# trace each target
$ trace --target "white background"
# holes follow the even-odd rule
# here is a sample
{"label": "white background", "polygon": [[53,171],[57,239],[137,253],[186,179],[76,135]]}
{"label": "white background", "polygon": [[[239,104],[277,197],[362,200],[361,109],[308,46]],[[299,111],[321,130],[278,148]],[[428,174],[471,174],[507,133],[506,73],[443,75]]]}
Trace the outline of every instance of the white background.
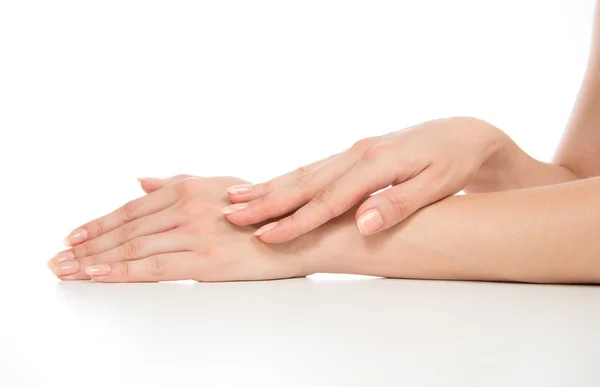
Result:
{"label": "white background", "polygon": [[[141,194],[135,178],[186,173],[205,176],[232,175],[259,182],[348,147],[359,138],[390,132],[424,120],[455,115],[480,116],[504,130],[532,156],[549,162],[566,123],[585,67],[588,51],[593,1],[280,1],[50,1],[0,0],[0,176],[2,209],[0,223],[5,251],[0,257],[3,290],[0,299],[10,318],[0,323],[0,342],[29,354],[37,352],[32,370],[56,377],[73,373],[73,352],[60,352],[50,365],[45,363],[64,340],[51,332],[73,332],[79,338],[87,337],[85,348],[97,346],[91,333],[66,321],[86,321],[76,313],[81,304],[63,304],[65,291],[45,268],[45,262],[57,252],[65,235],[79,224],[104,213]],[[96,287],[84,304],[106,296]],[[48,320],[49,331],[25,322]],[[185,292],[162,290],[151,294],[186,296]],[[12,357],[19,368],[19,357],[0,348],[0,356]],[[508,297],[520,298],[519,292],[508,291]]]}

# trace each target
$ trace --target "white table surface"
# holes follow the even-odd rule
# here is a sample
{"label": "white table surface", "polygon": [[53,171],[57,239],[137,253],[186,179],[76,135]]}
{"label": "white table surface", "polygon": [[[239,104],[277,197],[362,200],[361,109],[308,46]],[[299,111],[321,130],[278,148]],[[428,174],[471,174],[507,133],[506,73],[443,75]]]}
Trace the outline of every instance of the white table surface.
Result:
{"label": "white table surface", "polygon": [[25,281],[4,282],[2,286],[2,319],[0,323],[0,386],[12,386],[248,386],[600,386],[600,287],[367,279],[318,277],[267,282],[124,284],[109,285],[86,282],[59,283],[48,277],[42,284]]}

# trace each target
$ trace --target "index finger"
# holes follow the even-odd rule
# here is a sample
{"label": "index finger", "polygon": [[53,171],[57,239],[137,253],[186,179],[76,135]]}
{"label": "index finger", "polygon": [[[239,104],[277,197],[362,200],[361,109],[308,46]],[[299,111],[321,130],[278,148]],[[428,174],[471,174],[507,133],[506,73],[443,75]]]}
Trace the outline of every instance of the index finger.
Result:
{"label": "index finger", "polygon": [[320,192],[310,201],[291,215],[279,221],[265,225],[254,233],[263,241],[269,243],[281,243],[289,241],[311,231],[332,219],[343,214],[366,196],[393,183],[397,176],[391,168],[373,163],[357,163],[349,171]]}
{"label": "index finger", "polygon": [[84,224],[75,229],[65,238],[64,243],[67,246],[73,246],[97,237],[115,229],[131,221],[154,213],[164,209],[175,203],[177,199],[176,189],[170,188],[156,191],[150,194],[128,202],[112,212],[106,215]]}
{"label": "index finger", "polygon": [[239,184],[227,188],[229,198],[232,203],[245,203],[257,199],[266,195],[307,174],[314,171],[318,168],[340,156],[344,151],[330,156],[299,168],[293,171],[277,177],[265,182],[254,185],[250,184]]}

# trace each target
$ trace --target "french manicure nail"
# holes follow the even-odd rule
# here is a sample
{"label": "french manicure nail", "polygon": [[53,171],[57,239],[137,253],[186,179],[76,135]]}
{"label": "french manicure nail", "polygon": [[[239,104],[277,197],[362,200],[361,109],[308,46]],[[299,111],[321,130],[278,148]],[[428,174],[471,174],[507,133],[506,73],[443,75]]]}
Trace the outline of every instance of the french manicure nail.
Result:
{"label": "french manicure nail", "polygon": [[237,195],[250,193],[253,189],[253,186],[249,184],[242,184],[240,185],[235,185],[228,188],[227,189],[227,190],[230,194]]}
{"label": "french manicure nail", "polygon": [[73,253],[69,251],[67,252],[60,253],[55,256],[55,257],[51,259],[49,263],[53,264],[54,265],[58,265],[63,262],[70,261],[74,260],[75,258]]}
{"label": "french manicure nail", "polygon": [[157,178],[147,177],[138,177],[137,180],[140,184],[141,183],[146,180],[149,180],[154,179],[158,180]]}
{"label": "french manicure nail", "polygon": [[65,246],[69,247],[82,242],[86,240],[88,236],[87,230],[83,229],[75,229],[69,235],[63,242]]}
{"label": "french manicure nail", "polygon": [[56,266],[56,270],[57,274],[62,276],[71,275],[77,273],[79,269],[79,262],[75,260],[71,261],[62,262]]}
{"label": "french manicure nail", "polygon": [[227,214],[231,214],[231,213],[239,211],[248,207],[248,204],[246,203],[237,203],[239,204],[234,204],[226,207],[221,210],[222,213]]}
{"label": "french manicure nail", "polygon": [[277,226],[278,222],[273,222],[263,226],[254,232],[255,237],[256,236],[260,236],[264,234],[266,232],[270,230],[271,230]]}
{"label": "french manicure nail", "polygon": [[111,266],[106,264],[102,264],[100,265],[96,265],[90,266],[86,268],[86,273],[91,276],[103,276],[108,275],[111,271]]}
{"label": "french manicure nail", "polygon": [[357,225],[359,230],[361,234],[365,235],[369,235],[374,233],[383,226],[383,219],[381,215],[377,209],[370,209],[358,218]]}

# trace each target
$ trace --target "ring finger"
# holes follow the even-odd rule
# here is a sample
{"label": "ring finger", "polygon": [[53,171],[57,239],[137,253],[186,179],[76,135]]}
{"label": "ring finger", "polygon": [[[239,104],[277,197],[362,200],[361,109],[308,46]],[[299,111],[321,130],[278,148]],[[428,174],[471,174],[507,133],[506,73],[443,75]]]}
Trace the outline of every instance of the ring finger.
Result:
{"label": "ring finger", "polygon": [[83,243],[72,248],[71,251],[76,259],[99,254],[117,247],[135,238],[167,231],[177,227],[179,222],[173,211],[167,209],[156,213],[128,222],[109,232],[89,241]]}
{"label": "ring finger", "polygon": [[145,258],[152,255],[185,251],[190,244],[189,238],[176,230],[172,230],[167,232],[135,238],[113,249],[99,254],[63,262],[52,269],[58,277],[64,280],[85,279],[89,279],[84,270],[89,266],[116,262],[137,260]]}

